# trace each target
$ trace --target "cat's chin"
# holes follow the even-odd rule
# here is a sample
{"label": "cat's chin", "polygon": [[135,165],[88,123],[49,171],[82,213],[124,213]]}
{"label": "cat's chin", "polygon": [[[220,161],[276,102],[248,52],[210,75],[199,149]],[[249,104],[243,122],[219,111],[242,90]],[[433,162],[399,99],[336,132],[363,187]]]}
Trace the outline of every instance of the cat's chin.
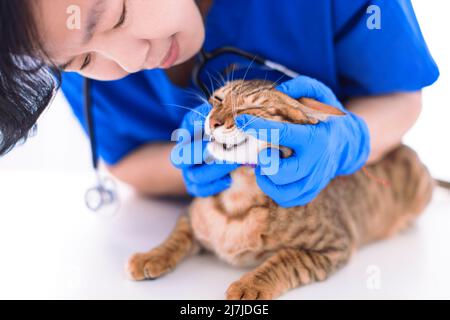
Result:
{"label": "cat's chin", "polygon": [[266,143],[257,139],[250,135],[246,135],[245,140],[237,145],[225,145],[217,141],[212,141],[208,143],[207,148],[208,153],[216,160],[249,165],[257,165],[258,155],[259,151],[263,149],[266,145]]}

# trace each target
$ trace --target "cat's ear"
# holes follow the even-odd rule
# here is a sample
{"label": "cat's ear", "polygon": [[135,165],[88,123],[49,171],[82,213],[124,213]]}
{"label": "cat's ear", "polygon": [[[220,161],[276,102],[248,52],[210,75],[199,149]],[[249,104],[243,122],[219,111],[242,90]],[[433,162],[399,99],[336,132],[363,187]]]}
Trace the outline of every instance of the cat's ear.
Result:
{"label": "cat's ear", "polygon": [[346,114],[335,107],[326,104],[316,100],[309,98],[301,98],[297,100],[300,104],[299,108],[300,108],[305,115],[311,120],[311,123],[316,123],[320,121],[325,121],[331,116],[342,116]]}

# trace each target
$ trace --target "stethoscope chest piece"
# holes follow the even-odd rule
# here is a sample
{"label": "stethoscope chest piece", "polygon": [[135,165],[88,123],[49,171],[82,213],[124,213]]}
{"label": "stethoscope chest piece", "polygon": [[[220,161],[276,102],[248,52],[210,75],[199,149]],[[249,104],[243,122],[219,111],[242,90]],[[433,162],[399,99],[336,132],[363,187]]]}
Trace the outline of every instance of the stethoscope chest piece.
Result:
{"label": "stethoscope chest piece", "polygon": [[98,179],[97,185],[87,190],[85,194],[85,203],[89,210],[95,213],[100,213],[103,215],[108,215],[113,214],[117,211],[118,207],[118,197],[116,185],[113,179],[106,177]]}

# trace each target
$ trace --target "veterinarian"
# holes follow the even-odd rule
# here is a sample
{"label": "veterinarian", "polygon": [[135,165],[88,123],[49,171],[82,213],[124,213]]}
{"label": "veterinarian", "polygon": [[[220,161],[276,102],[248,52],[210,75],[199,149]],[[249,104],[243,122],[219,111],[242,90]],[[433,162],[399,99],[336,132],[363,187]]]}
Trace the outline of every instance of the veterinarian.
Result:
{"label": "veterinarian", "polygon": [[[0,2],[1,27],[0,104],[1,153],[5,153],[28,133],[53,96],[54,84],[44,68],[29,57],[34,57],[63,71],[62,88],[77,118],[87,132],[88,128],[83,110],[82,77],[92,78],[91,95],[98,153],[112,174],[146,195],[178,195],[188,193],[197,196],[209,196],[226,189],[231,183],[229,173],[238,165],[186,165],[175,168],[169,159],[174,145],[170,140],[172,132],[180,126],[192,131],[192,122],[209,111],[192,92],[190,77],[201,47],[207,52],[226,46],[232,46],[271,60],[303,75],[293,79],[283,79],[278,89],[294,97],[307,96],[346,109],[347,115],[306,131],[293,124],[287,126],[263,120],[251,121],[249,128],[281,128],[281,143],[292,148],[295,155],[281,161],[279,173],[271,176],[264,176],[260,165],[255,168],[259,187],[280,205],[288,207],[310,202],[334,176],[349,174],[378,159],[399,143],[406,132],[414,125],[421,111],[421,90],[437,80],[439,72],[423,38],[410,1],[404,0],[377,1],[357,0],[318,1],[300,0],[183,0],[34,0],[6,0]],[[212,64],[222,69],[229,58],[218,59]],[[270,72],[264,76],[274,81],[280,79],[280,73]],[[242,115],[238,120],[247,124],[251,119]],[[264,69],[249,72],[254,79]],[[308,139],[299,139],[299,134],[307,135]],[[215,81],[213,72],[210,76],[212,86]],[[197,113],[188,111],[198,107]]]}

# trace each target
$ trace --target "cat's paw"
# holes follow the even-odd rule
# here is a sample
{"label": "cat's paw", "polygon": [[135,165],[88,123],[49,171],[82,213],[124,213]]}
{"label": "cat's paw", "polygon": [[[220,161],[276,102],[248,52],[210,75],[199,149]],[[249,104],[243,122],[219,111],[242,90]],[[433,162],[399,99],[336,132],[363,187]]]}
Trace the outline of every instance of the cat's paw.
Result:
{"label": "cat's paw", "polygon": [[227,300],[270,300],[274,298],[272,292],[268,286],[257,284],[251,281],[240,280],[231,284],[226,293]]}
{"label": "cat's paw", "polygon": [[130,279],[138,281],[143,280],[153,280],[163,275],[171,270],[171,265],[168,258],[160,255],[152,255],[151,253],[143,254],[138,253],[132,256],[129,261],[126,268],[128,275]]}

